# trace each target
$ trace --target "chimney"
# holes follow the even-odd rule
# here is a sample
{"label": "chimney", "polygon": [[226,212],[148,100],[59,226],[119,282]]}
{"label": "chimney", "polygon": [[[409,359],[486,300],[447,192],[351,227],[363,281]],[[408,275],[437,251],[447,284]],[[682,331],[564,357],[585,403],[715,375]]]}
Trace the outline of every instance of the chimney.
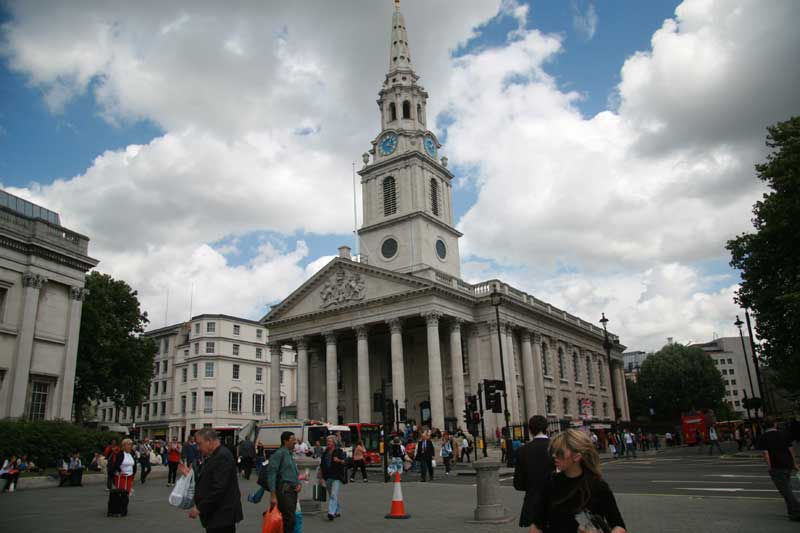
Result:
{"label": "chimney", "polygon": [[338,248],[338,257],[350,260],[351,258],[351,249],[349,246],[343,245]]}

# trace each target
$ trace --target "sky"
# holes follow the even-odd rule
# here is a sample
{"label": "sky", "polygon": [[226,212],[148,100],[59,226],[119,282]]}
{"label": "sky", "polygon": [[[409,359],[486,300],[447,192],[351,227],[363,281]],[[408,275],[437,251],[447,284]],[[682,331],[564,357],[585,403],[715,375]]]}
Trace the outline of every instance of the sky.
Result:
{"label": "sky", "polygon": [[[454,174],[454,203],[464,280],[476,282],[495,277],[593,323],[605,312],[611,329],[630,350],[657,350],[671,337],[680,342],[701,342],[735,334],[737,272],[730,268],[725,242],[751,228],[751,206],[765,192],[753,169],[766,155],[766,126],[800,113],[800,70],[798,66],[800,3],[792,0],[648,1],[402,0],[414,66],[429,94],[428,111]],[[392,2],[388,0],[229,2],[138,2],[4,2],[0,8],[0,187],[60,213],[63,225],[90,237],[90,255],[100,260],[98,270],[127,281],[137,292],[154,328],[202,313],[224,313],[257,319],[331,259],[339,245],[353,243],[353,169],[379,132],[379,112],[374,102],[387,69]]]}

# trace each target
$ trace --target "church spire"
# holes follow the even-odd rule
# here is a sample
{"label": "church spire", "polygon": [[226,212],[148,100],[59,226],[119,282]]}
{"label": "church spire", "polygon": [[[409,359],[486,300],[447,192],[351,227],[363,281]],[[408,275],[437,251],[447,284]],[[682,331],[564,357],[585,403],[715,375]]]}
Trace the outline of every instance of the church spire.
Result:
{"label": "church spire", "polygon": [[394,0],[395,5],[395,9],[392,20],[392,28],[390,44],[389,69],[389,76],[399,71],[409,71],[413,72],[408,41],[406,26],[404,17],[400,10],[400,0]]}

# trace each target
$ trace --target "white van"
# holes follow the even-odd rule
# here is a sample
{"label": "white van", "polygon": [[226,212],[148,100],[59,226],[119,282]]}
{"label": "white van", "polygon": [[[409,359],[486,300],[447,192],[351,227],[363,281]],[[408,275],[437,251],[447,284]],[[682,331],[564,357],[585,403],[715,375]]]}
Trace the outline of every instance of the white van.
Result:
{"label": "white van", "polygon": [[280,447],[280,437],[283,432],[290,431],[295,434],[296,438],[306,443],[312,448],[318,440],[324,448],[326,437],[330,434],[338,434],[341,438],[343,450],[350,456],[352,452],[352,440],[350,430],[348,426],[333,425],[315,421],[286,420],[279,422],[265,422],[257,424],[255,428],[256,437],[255,441],[256,445],[261,444],[269,455]]}

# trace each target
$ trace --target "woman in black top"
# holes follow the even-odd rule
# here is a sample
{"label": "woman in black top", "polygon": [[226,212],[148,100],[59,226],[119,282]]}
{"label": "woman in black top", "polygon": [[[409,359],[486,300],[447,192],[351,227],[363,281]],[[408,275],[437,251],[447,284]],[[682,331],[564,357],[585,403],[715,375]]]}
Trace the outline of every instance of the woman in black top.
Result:
{"label": "woman in black top", "polygon": [[600,471],[598,454],[589,436],[582,431],[573,428],[560,433],[553,438],[550,446],[558,473],[554,474],[536,502],[531,533],[591,533],[598,532],[625,533],[625,525],[608,484],[603,480]]}

